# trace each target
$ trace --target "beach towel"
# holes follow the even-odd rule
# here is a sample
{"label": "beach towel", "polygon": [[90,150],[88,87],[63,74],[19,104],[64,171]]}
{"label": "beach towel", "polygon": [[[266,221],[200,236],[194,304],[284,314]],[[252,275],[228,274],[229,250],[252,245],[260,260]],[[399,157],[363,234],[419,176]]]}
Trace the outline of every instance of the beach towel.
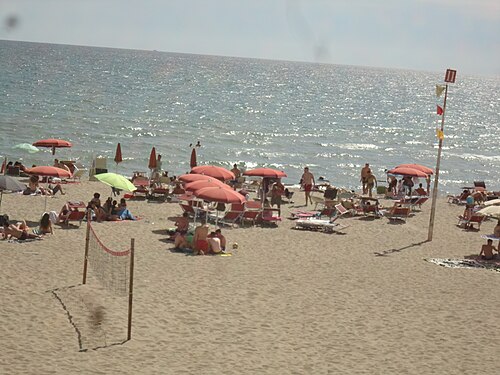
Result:
{"label": "beach towel", "polygon": [[450,268],[461,268],[484,269],[489,269],[500,273],[500,261],[496,260],[469,259],[468,259],[448,259],[430,258],[425,260],[429,262],[445,267]]}

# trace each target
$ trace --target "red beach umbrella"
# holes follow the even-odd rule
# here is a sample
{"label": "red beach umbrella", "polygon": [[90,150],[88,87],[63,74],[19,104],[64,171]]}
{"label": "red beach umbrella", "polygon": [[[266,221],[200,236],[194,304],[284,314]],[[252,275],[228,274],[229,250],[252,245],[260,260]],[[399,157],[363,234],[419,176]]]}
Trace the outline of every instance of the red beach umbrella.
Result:
{"label": "red beach umbrella", "polygon": [[404,167],[405,168],[410,168],[418,170],[423,172],[427,174],[428,175],[433,175],[434,173],[432,169],[428,167],[418,164],[400,164],[402,165],[398,165],[396,168]]}
{"label": "red beach umbrella", "polygon": [[39,140],[35,142],[31,145],[41,147],[48,147],[52,148],[52,153],[54,156],[55,152],[55,148],[57,148],[72,147],[72,143],[68,141],[57,139],[46,139],[42,140]]}
{"label": "red beach umbrella", "polygon": [[247,170],[247,171],[243,173],[243,175],[248,176],[260,177],[271,178],[278,178],[287,177],[286,173],[282,171],[276,170],[269,168],[255,168],[257,169]]}
{"label": "red beach umbrella", "polygon": [[69,178],[71,177],[71,173],[66,170],[59,168],[51,166],[37,166],[26,170],[26,173],[31,175],[40,176],[54,177],[63,178]]}
{"label": "red beach umbrella", "polygon": [[149,169],[155,169],[157,165],[157,163],[156,152],[155,147],[153,147],[150,154],[148,166]]}
{"label": "red beach umbrella", "polygon": [[117,164],[123,161],[122,157],[121,144],[119,143],[118,142],[117,146],[114,159],[115,163],[117,163]]}
{"label": "red beach umbrella", "polygon": [[188,183],[196,181],[205,181],[213,179],[213,177],[205,175],[199,174],[183,174],[185,175],[180,175],[178,178],[180,181],[184,183]]}
{"label": "red beach umbrella", "polygon": [[207,187],[194,191],[194,195],[199,198],[208,201],[224,203],[231,203],[242,204],[246,202],[246,199],[240,194],[232,189],[228,189],[220,187]]}
{"label": "red beach umbrella", "polygon": [[197,174],[201,174],[215,178],[222,181],[227,180],[234,180],[235,176],[233,172],[221,167],[208,165],[199,166],[192,168],[191,173]]}
{"label": "red beach umbrella", "polygon": [[192,191],[201,190],[199,189],[210,187],[219,187],[232,190],[232,189],[229,185],[225,184],[219,180],[211,178],[208,180],[204,180],[194,181],[186,184],[185,186],[185,190]]}
{"label": "red beach umbrella", "polygon": [[421,177],[426,178],[427,174],[419,170],[411,168],[405,167],[397,167],[386,172],[388,173],[398,175],[416,177]]}
{"label": "red beach umbrella", "polygon": [[197,159],[196,152],[195,148],[193,148],[191,153],[190,162],[190,168],[193,168],[197,166]]}

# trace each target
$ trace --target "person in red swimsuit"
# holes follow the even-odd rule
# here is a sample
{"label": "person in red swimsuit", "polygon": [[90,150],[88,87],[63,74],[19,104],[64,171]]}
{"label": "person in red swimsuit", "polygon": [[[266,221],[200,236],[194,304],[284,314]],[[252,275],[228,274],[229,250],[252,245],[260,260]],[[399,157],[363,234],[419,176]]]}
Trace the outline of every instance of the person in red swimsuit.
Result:
{"label": "person in red swimsuit", "polygon": [[313,203],[310,194],[315,183],[314,175],[310,172],[308,167],[304,167],[304,172],[301,178],[301,182],[305,191],[305,205],[307,206],[309,200],[311,204]]}

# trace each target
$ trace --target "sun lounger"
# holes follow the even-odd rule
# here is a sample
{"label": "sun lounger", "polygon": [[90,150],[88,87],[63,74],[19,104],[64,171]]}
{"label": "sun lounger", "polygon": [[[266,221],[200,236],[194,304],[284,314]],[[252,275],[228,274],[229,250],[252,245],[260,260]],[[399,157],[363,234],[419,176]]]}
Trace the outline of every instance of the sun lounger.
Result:
{"label": "sun lounger", "polygon": [[394,207],[391,211],[385,215],[389,220],[390,221],[401,221],[406,222],[407,219],[411,213],[411,207]]}
{"label": "sun lounger", "polygon": [[255,225],[261,214],[261,211],[253,210],[245,210],[242,215],[240,221],[241,219],[241,222],[244,226],[244,223],[249,221],[250,223],[251,221],[252,225]]}
{"label": "sun lounger", "polygon": [[465,229],[471,229],[473,228],[473,224],[476,223],[478,227],[478,231],[479,230],[482,223],[486,218],[486,216],[478,214],[474,214],[469,218],[464,218],[463,216],[459,216],[458,219],[458,226],[464,226]]}
{"label": "sun lounger", "polygon": [[261,219],[263,223],[273,223],[277,224],[277,222],[282,220],[282,218],[281,217],[274,214],[273,212],[277,211],[273,209],[264,209],[262,213]]}
{"label": "sun lounger", "polygon": [[296,223],[295,229],[299,229],[314,230],[326,232],[328,233],[339,232],[347,227],[343,225],[336,223],[335,220],[310,219],[309,219],[298,219]]}

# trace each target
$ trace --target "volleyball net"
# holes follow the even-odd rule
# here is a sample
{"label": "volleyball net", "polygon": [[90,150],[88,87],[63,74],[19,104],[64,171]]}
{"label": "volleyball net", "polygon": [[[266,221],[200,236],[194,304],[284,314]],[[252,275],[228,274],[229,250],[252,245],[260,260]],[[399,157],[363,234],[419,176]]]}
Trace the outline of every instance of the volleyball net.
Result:
{"label": "volleyball net", "polygon": [[121,297],[128,296],[128,311],[127,340],[131,339],[132,311],[133,289],[134,255],[134,239],[131,239],[131,243],[130,248],[122,251],[118,251],[112,250],[103,243],[92,226],[91,220],[87,220],[87,227],[83,273],[83,284],[85,285],[90,280],[97,280],[103,290],[117,297]]}

